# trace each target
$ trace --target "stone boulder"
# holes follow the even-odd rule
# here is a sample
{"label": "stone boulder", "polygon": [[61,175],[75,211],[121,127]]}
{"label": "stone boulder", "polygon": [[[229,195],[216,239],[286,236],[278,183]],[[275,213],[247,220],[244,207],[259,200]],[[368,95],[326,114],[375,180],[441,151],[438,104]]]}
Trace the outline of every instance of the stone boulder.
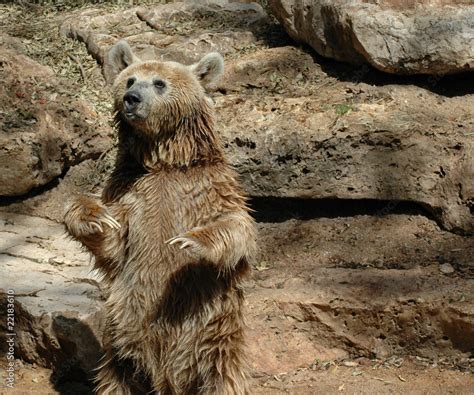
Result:
{"label": "stone boulder", "polygon": [[[432,94],[415,87],[392,86],[384,98],[380,89],[359,85],[359,89],[365,90],[359,103],[326,105],[326,99],[338,101],[337,87],[326,87],[320,90],[318,96],[288,97],[281,96],[269,98],[258,103],[252,100],[244,100],[232,95],[220,97],[216,103],[218,117],[230,161],[241,175],[246,190],[251,196],[306,198],[367,199],[417,202],[425,206],[443,227],[451,230],[470,232],[474,231],[473,203],[474,199],[474,142],[472,138],[474,127],[471,120],[464,123],[453,122],[452,111],[466,109],[470,117],[474,115],[474,97],[449,99],[450,106]],[[280,48],[279,52],[287,51],[288,59],[295,55],[295,74],[285,74],[290,81],[298,75],[298,63],[304,64],[304,55],[291,48]],[[260,55],[259,68],[265,68],[266,60],[276,55],[276,49]],[[240,65],[254,63],[248,58],[240,61]],[[254,78],[252,84],[257,85],[265,79]],[[234,75],[233,80],[245,81],[245,77],[239,78]],[[467,102],[471,105],[471,109],[464,107]],[[338,100],[347,101],[347,97]]]}
{"label": "stone boulder", "polygon": [[101,355],[101,346],[103,326],[102,295],[98,282],[90,275],[90,255],[81,250],[79,244],[67,238],[63,226],[49,220],[17,214],[0,213],[0,297],[1,301],[0,310],[2,317],[7,317],[5,297],[13,294],[15,305],[14,317],[15,321],[13,331],[6,327],[7,321],[3,319],[0,325],[0,337],[4,346],[9,333],[15,333],[15,357],[50,368],[79,367],[87,372],[94,368]]}
{"label": "stone boulder", "polygon": [[84,100],[80,100],[70,97],[73,90],[66,80],[56,77],[51,69],[40,64],[22,53],[20,43],[11,37],[1,35],[0,40],[0,77],[2,81],[0,88],[0,176],[0,196],[16,196],[25,194],[34,188],[44,185],[61,175],[68,167],[88,158],[96,158],[107,148],[111,146],[110,130]]}
{"label": "stone boulder", "polygon": [[392,0],[380,2],[376,1],[350,0],[270,0],[269,4],[272,11],[291,37],[297,41],[307,43],[323,56],[356,64],[367,62],[376,68],[385,72],[399,74],[431,74],[436,75],[471,71],[474,67],[474,5],[466,0],[438,0],[408,1]]}

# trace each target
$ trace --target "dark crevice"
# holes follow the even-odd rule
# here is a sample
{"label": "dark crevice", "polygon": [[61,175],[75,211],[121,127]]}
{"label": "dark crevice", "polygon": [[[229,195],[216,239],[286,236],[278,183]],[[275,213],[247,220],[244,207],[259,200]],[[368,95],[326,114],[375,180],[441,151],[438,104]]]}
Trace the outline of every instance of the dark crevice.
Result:
{"label": "dark crevice", "polygon": [[386,215],[393,214],[421,215],[435,221],[437,219],[421,204],[408,201],[382,200],[368,199],[310,199],[288,198],[264,197],[253,197],[250,201],[250,206],[254,211],[253,215],[257,222],[283,222],[292,219],[308,220],[322,218],[352,217],[358,215],[365,215],[382,217]]}
{"label": "dark crevice", "polygon": [[[30,191],[25,194],[16,196],[0,196],[0,207],[8,206],[15,203],[19,203],[25,200],[38,196],[51,190],[57,187],[62,179],[64,178],[71,167],[67,166],[63,170],[61,174],[52,180],[45,184],[37,187],[32,188]],[[78,165],[78,163],[74,165]]]}

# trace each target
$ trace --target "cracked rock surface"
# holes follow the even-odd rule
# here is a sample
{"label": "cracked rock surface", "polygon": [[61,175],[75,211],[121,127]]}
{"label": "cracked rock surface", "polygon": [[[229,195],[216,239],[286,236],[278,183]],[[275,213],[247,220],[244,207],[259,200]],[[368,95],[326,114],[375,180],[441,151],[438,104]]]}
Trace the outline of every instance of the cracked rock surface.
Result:
{"label": "cracked rock surface", "polygon": [[101,121],[85,100],[71,98],[67,88],[72,90],[66,80],[56,76],[50,68],[39,63],[23,53],[21,41],[4,34],[0,34],[0,78],[2,82],[0,89],[0,177],[0,196],[16,196],[23,195],[54,180],[65,172],[69,167],[89,158],[96,158],[111,145],[110,130]]}
{"label": "cracked rock surface", "polygon": [[356,64],[367,63],[384,72],[399,74],[429,74],[438,75],[472,71],[474,67],[474,9],[472,2],[461,0],[435,0],[409,1],[391,0],[386,1],[338,0],[270,0],[269,3],[273,13],[286,29],[289,35],[298,41],[307,43],[323,56]]}
{"label": "cracked rock surface", "polygon": [[[15,214],[0,213],[0,291],[2,295],[2,316],[6,317],[5,293],[12,289],[15,296],[15,325],[17,357],[48,367],[59,366],[67,361],[74,360],[77,365],[87,371],[93,368],[101,354],[100,348],[102,324],[102,316],[101,309],[102,297],[98,283],[90,274],[90,256],[81,250],[79,244],[66,238],[64,227],[54,222],[37,217]],[[6,322],[2,321],[1,327],[4,338]]]}

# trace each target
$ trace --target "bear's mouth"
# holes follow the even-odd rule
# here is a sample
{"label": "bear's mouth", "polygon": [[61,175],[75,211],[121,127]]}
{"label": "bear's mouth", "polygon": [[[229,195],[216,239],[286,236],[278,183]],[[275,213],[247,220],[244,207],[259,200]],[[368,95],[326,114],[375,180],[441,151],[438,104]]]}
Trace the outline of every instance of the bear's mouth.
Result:
{"label": "bear's mouth", "polygon": [[123,111],[122,113],[127,121],[142,121],[146,119],[146,117],[142,114],[139,113],[135,111]]}
{"label": "bear's mouth", "polygon": [[124,122],[129,124],[134,130],[147,130],[149,126],[147,124],[149,120],[147,108],[143,108],[146,106],[140,106],[132,109],[122,108],[120,112],[122,118]]}

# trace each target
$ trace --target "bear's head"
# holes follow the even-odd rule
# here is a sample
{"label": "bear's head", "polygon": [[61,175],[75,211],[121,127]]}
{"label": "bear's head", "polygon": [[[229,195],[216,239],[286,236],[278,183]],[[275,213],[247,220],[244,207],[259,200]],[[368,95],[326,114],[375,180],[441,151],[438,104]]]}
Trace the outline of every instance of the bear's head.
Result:
{"label": "bear's head", "polygon": [[[197,63],[190,66],[168,61],[141,61],[132,51],[127,42],[120,41],[109,50],[104,63],[104,69],[107,80],[111,82],[117,123],[123,134],[133,135],[152,148],[153,157],[159,154],[162,161],[187,165],[203,154],[210,155],[209,148],[204,145],[212,144],[215,137],[213,130],[213,117],[210,100],[206,95],[205,87],[219,78],[223,74],[224,65],[222,56],[217,53],[211,53],[205,56]],[[185,154],[178,157],[179,152]]]}

